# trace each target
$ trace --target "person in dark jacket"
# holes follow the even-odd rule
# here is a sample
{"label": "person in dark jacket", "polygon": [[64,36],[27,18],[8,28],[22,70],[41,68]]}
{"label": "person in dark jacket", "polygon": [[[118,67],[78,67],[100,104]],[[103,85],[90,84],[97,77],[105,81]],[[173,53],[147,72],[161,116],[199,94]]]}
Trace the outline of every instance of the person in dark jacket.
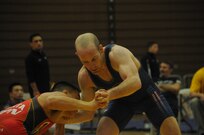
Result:
{"label": "person in dark jacket", "polygon": [[155,82],[157,82],[158,79],[160,74],[159,67],[159,62],[157,58],[156,59],[156,54],[157,54],[159,50],[159,46],[157,42],[153,41],[149,42],[147,45],[148,49],[147,53],[143,56],[141,60],[141,64],[144,69],[152,79]]}
{"label": "person in dark jacket", "polygon": [[25,66],[28,83],[29,88],[29,92],[31,96],[32,97],[38,95],[42,93],[47,92],[50,90],[50,76],[48,59],[46,55],[43,50],[43,39],[41,35],[37,33],[36,34],[32,34],[30,37],[30,42],[31,50],[25,60]]}

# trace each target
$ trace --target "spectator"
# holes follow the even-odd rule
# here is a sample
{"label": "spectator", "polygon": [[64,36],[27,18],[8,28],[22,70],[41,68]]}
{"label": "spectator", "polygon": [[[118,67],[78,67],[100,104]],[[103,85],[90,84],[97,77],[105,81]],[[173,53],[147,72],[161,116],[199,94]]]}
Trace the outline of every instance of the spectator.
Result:
{"label": "spectator", "polygon": [[195,120],[198,125],[198,135],[204,135],[204,67],[200,68],[194,75],[191,83],[190,90],[190,95],[195,98],[192,99],[190,103],[194,116]]}
{"label": "spectator", "polygon": [[[161,62],[160,65],[160,78],[158,80],[157,85],[159,89],[166,99],[172,109],[172,110],[176,118],[178,114],[178,101],[177,96],[178,92],[180,89],[181,85],[181,81],[179,77],[177,76],[172,76],[173,69],[173,65],[171,63],[167,62]],[[152,135],[159,135],[158,131],[154,128],[152,128],[151,131],[152,131]]]}
{"label": "spectator", "polygon": [[32,97],[36,95],[38,95],[44,92],[46,92],[50,90],[50,75],[49,68],[48,59],[46,55],[43,50],[43,39],[41,35],[37,33],[31,35],[29,40],[30,40],[31,51],[30,52],[26,58],[25,60],[25,64],[27,79],[28,80],[29,92],[31,96]]}
{"label": "spectator", "polygon": [[17,104],[23,101],[24,101],[23,98],[24,90],[22,84],[21,84],[17,82],[10,84],[8,91],[9,91],[9,99],[5,105],[4,104],[4,109],[5,109],[9,107]]}
{"label": "spectator", "polygon": [[158,86],[160,90],[166,99],[173,111],[176,117],[178,114],[178,102],[177,95],[180,89],[181,85],[181,81],[179,77],[177,76],[172,76],[173,66],[171,63],[167,62],[161,62],[160,67],[160,73],[161,75],[158,82]]}
{"label": "spectator", "polygon": [[142,57],[141,62],[142,65],[145,70],[148,74],[153,80],[154,82],[158,82],[157,81],[159,77],[159,63],[156,57],[156,53],[157,54],[159,50],[159,46],[157,42],[153,41],[149,42],[147,45],[148,49],[146,54]]}

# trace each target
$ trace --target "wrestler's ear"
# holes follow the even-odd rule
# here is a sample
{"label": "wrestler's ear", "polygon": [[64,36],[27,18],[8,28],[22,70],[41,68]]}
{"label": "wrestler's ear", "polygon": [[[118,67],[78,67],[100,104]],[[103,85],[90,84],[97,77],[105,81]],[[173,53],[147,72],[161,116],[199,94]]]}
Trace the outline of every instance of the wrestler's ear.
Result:
{"label": "wrestler's ear", "polygon": [[99,44],[99,50],[102,54],[104,51],[104,49],[102,44]]}
{"label": "wrestler's ear", "polygon": [[67,95],[68,94],[68,90],[64,89],[66,90],[61,91]]}

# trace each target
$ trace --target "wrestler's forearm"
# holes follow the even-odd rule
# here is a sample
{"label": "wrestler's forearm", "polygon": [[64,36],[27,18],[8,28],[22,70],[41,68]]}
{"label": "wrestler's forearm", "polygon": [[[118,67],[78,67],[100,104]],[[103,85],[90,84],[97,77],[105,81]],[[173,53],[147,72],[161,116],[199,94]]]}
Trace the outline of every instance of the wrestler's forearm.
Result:
{"label": "wrestler's forearm", "polygon": [[53,96],[49,96],[47,99],[46,105],[48,109],[52,109],[57,110],[64,111],[81,110],[88,110],[86,111],[96,110],[94,105],[92,101],[89,102],[75,99],[73,98],[63,96],[59,96],[51,95]]}
{"label": "wrestler's forearm", "polygon": [[137,76],[133,76],[125,80],[117,86],[112,88],[108,90],[109,96],[109,100],[112,100],[128,96],[132,94],[141,88],[141,84],[140,80]]}
{"label": "wrestler's forearm", "polygon": [[75,116],[71,118],[69,118],[65,119],[67,118],[63,118],[60,122],[60,123],[69,124],[74,124],[78,123],[87,122],[93,119],[94,113],[96,112],[91,112],[81,111],[77,113],[76,114]]}

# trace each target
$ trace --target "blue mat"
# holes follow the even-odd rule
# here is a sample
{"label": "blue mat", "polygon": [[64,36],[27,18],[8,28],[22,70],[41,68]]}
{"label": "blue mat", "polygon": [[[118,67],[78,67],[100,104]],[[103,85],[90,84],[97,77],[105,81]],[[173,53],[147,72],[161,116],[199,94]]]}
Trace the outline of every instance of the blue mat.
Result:
{"label": "blue mat", "polygon": [[96,135],[94,134],[74,134],[67,133],[67,134],[64,135]]}
{"label": "blue mat", "polygon": [[[132,130],[145,131],[149,130],[149,128],[145,128],[144,124],[144,120],[130,120],[125,129],[123,130]],[[180,127],[182,132],[195,132],[197,128],[196,124],[195,123],[194,119],[187,119],[186,122],[182,121]],[[92,123],[89,122],[87,123],[82,124],[82,127],[81,128],[85,130],[95,130],[97,126],[97,123],[96,122],[92,122]]]}

